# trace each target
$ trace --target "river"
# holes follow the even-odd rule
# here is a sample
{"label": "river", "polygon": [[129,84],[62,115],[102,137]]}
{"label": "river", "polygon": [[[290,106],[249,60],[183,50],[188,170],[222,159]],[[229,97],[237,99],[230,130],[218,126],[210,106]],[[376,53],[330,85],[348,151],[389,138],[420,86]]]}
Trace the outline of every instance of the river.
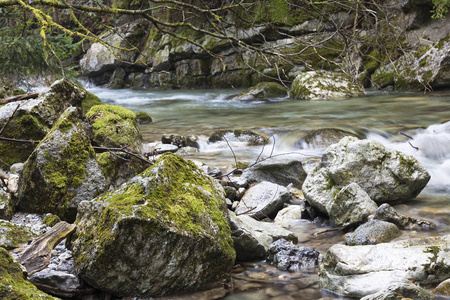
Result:
{"label": "river", "polygon": [[[298,152],[310,156],[319,156],[324,149],[310,148],[299,142],[309,130],[324,128],[335,128],[350,131],[378,141],[386,146],[415,156],[431,174],[431,181],[415,200],[393,206],[401,213],[409,216],[431,220],[439,226],[436,231],[403,231],[399,240],[415,237],[442,235],[449,232],[450,218],[450,121],[450,92],[416,93],[392,93],[370,92],[364,97],[338,101],[304,101],[284,99],[272,99],[265,101],[232,101],[229,96],[241,92],[234,90],[188,90],[154,91],[116,90],[89,88],[90,92],[96,94],[103,102],[123,106],[135,112],[142,111],[149,113],[153,119],[152,123],[141,126],[144,141],[148,143],[161,139],[162,134],[198,135],[201,142],[200,153],[186,157],[202,161],[213,168],[233,165],[235,154],[240,161],[254,162],[259,155],[266,156],[289,152]],[[331,299],[340,297],[319,289],[315,273],[292,274],[280,272],[263,261],[245,265],[245,270],[242,274],[247,277],[247,287],[239,286],[242,290],[226,297],[227,300],[248,299]],[[314,233],[324,229],[325,224],[303,220],[292,222],[290,229],[299,237],[299,245],[315,248],[324,254],[331,245],[344,242],[343,233],[331,232],[315,236]],[[216,129],[251,129],[270,137],[271,144],[265,147],[246,147],[237,141],[231,141],[232,152],[227,143],[207,144],[207,137]]]}

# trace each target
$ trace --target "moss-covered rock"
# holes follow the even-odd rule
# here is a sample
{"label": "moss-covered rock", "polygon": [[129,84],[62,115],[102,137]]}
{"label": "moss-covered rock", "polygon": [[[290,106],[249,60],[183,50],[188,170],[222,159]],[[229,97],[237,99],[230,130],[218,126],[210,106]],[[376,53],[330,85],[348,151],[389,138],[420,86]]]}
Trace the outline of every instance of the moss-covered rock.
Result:
{"label": "moss-covered rock", "polygon": [[98,97],[91,93],[86,91],[86,95],[84,99],[82,101],[82,108],[83,114],[85,114],[94,106],[103,104],[101,100]]}
{"label": "moss-covered rock", "polygon": [[215,284],[228,276],[234,262],[235,254],[229,226],[224,214],[227,214],[223,188],[211,178],[203,173],[192,163],[175,154],[164,154],[155,164],[117,190],[103,195],[91,201],[85,201],[80,204],[77,219],[77,238],[72,242],[75,268],[82,278],[94,287],[108,291],[117,296],[153,297],[199,290]]}
{"label": "moss-covered rock", "polygon": [[11,196],[11,194],[6,192],[2,189],[0,189],[0,219],[9,220],[12,218],[14,211],[14,201]]}
{"label": "moss-covered rock", "polygon": [[128,146],[129,150],[140,154],[142,150],[142,137],[139,128],[136,116],[132,111],[119,106],[105,104],[93,106],[86,115],[89,119],[94,131],[94,139],[97,143],[106,147],[114,148]]}
{"label": "moss-covered rock", "polygon": [[148,113],[140,111],[138,112],[136,112],[136,117],[139,124],[148,124],[152,122],[152,118],[151,117]]}
{"label": "moss-covered rock", "polygon": [[38,299],[43,300],[47,300],[60,299],[51,296],[40,291],[31,283],[26,280],[22,266],[16,261],[13,258],[4,248],[0,248],[0,298],[6,300],[34,300]]}
{"label": "moss-covered rock", "polygon": [[58,223],[62,221],[61,220],[57,215],[50,214],[47,214],[44,218],[42,222],[46,225],[50,227],[52,227]]}
{"label": "moss-covered rock", "polygon": [[3,99],[11,96],[25,94],[25,91],[15,85],[11,82],[5,81],[6,80],[1,80],[0,83],[0,99]]}
{"label": "moss-covered rock", "polygon": [[95,159],[95,154],[88,136],[84,131],[82,122],[80,121],[81,113],[77,108],[71,107],[66,110],[48,135],[41,141],[25,164],[20,178],[18,195],[19,199],[19,208],[23,211],[35,213],[53,213],[65,220],[73,221],[75,219],[77,204],[83,200],[90,200],[102,192],[105,187],[105,180]]}
{"label": "moss-covered rock", "polygon": [[[86,91],[82,88],[74,84],[67,80],[59,80],[54,83],[47,92],[41,94],[37,99],[25,100],[6,104],[0,108],[0,126],[3,126],[16,109],[19,104],[21,104],[5,128],[2,134],[3,137],[36,141],[40,140],[45,136],[64,110],[71,106],[80,107],[82,102],[86,97]],[[20,143],[5,141],[0,141],[0,153],[1,159],[0,163],[1,167],[8,169],[10,165],[19,162],[24,162],[32,152],[36,144],[30,143]]]}
{"label": "moss-covered rock", "polygon": [[324,71],[311,71],[298,75],[292,84],[290,93],[290,97],[294,99],[309,100],[336,100],[360,96],[364,95],[361,87],[351,81],[349,77],[344,74]]}
{"label": "moss-covered rock", "polygon": [[0,247],[8,249],[12,249],[20,247],[21,244],[25,244],[31,239],[38,237],[43,232],[25,225],[21,225],[9,222],[4,220],[0,220]]}

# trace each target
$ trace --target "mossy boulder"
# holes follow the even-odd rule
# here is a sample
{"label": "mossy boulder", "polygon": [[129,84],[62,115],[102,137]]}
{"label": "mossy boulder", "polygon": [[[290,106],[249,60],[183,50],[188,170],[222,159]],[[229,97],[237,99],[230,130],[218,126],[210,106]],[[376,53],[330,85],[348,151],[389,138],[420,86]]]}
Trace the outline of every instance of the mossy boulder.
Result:
{"label": "mossy boulder", "polygon": [[216,130],[208,139],[208,143],[214,143],[222,141],[235,142],[246,142],[247,146],[251,146],[264,145],[269,143],[268,139],[262,135],[250,130]]}
{"label": "mossy boulder", "polygon": [[361,86],[356,84],[346,75],[341,73],[324,71],[309,71],[301,74],[297,76],[291,86],[290,97],[294,99],[307,100],[337,100],[361,96],[364,94]]}
{"label": "mossy boulder", "polygon": [[88,136],[84,130],[84,125],[80,120],[81,114],[80,110],[74,107],[69,107],[62,115],[49,134],[41,141],[25,164],[19,181],[18,206],[20,210],[33,213],[53,213],[65,220],[71,221],[75,219],[77,204],[83,200],[91,200],[105,190],[105,179],[98,164],[95,159],[95,154]]}
{"label": "mossy boulder", "polygon": [[[26,100],[8,103],[0,108],[0,128],[9,121],[2,134],[3,137],[37,141],[43,138],[50,130],[53,125],[58,119],[62,112],[70,106],[80,107],[86,96],[86,91],[82,88],[74,84],[67,80],[59,80],[52,84],[48,91],[43,93],[36,99]],[[10,165],[19,162],[24,162],[32,152],[37,143],[21,143],[5,141],[0,141],[0,153],[1,159],[0,163],[1,167],[8,169]],[[18,105],[20,105],[16,112],[14,113]],[[9,120],[12,113],[13,117]]]}
{"label": "mossy boulder", "polygon": [[43,300],[54,300],[59,299],[44,293],[39,290],[31,283],[27,281],[24,275],[23,267],[16,261],[13,258],[4,248],[0,248],[0,298],[6,300],[34,300],[38,299]]}
{"label": "mossy boulder", "polygon": [[245,91],[240,94],[233,99],[236,100],[252,100],[257,99],[274,98],[278,98],[287,97],[288,95],[287,89],[279,83],[275,82],[261,82]]}
{"label": "mossy boulder", "polygon": [[166,153],[152,166],[115,191],[102,195],[91,201],[84,201],[80,204],[76,222],[77,226],[76,238],[72,242],[75,269],[84,280],[94,287],[109,292],[118,297],[154,297],[182,293],[204,289],[215,285],[229,276],[235,257],[230,229],[225,215],[227,214],[223,188],[215,181],[197,168],[194,163],[185,160],[179,155]]}
{"label": "mossy boulder", "polygon": [[82,101],[82,108],[83,114],[85,114],[94,106],[103,104],[101,100],[95,95],[91,93],[86,91],[86,95],[84,99]]}
{"label": "mossy boulder", "polygon": [[127,146],[130,151],[138,153],[142,153],[142,136],[140,132],[136,116],[132,111],[119,106],[105,104],[93,106],[86,115],[89,119],[94,131],[94,141],[100,145],[111,148],[120,148]]}
{"label": "mossy boulder", "polygon": [[62,221],[61,220],[57,215],[50,214],[47,214],[44,218],[42,222],[46,225],[50,227],[52,227],[58,223]]}
{"label": "mossy boulder", "polygon": [[43,232],[37,228],[32,228],[28,226],[12,223],[4,220],[0,220],[0,247],[7,249],[12,249],[20,247],[21,244],[25,244],[31,239],[38,237]]}

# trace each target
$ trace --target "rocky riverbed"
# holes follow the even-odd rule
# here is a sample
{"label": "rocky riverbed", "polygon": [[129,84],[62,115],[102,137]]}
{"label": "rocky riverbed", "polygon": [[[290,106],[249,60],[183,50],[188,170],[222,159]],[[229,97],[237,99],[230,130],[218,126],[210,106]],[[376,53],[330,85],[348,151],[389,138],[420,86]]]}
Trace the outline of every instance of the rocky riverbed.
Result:
{"label": "rocky riverbed", "polygon": [[[136,114],[127,109],[95,101],[92,108],[84,104],[93,97],[79,86],[64,80],[55,83],[37,99],[7,104],[0,108],[4,128],[16,124],[27,125],[26,119],[40,129],[31,136],[24,136],[26,147],[14,151],[3,147],[1,247],[11,252],[2,251],[2,267],[5,298],[35,299],[39,292],[30,283],[54,297],[84,299],[146,299],[163,296],[167,299],[257,297],[261,299],[309,299],[334,297],[332,292],[347,298],[388,299],[393,292],[406,298],[429,299],[445,292],[446,281],[450,276],[449,237],[441,231],[449,226],[441,221],[419,218],[404,212],[421,200],[416,198],[433,177],[415,157],[356,134],[332,129],[328,137],[323,130],[298,143],[320,143],[324,150],[314,156],[297,153],[265,153],[251,163],[236,161],[225,168],[212,168],[194,158],[205,141],[201,137],[170,134],[153,143],[144,142]],[[243,148],[268,147],[272,138],[251,130],[221,130],[210,135],[208,145],[240,143]],[[32,269],[23,249],[45,251],[48,260],[39,263],[39,270]],[[11,129],[3,134],[10,139],[19,139],[21,133]],[[60,228],[67,221],[77,227],[62,235]],[[44,232],[49,236],[43,246],[38,246]],[[13,257],[28,268],[24,274]],[[422,231],[422,237],[405,239]],[[448,122],[441,125],[447,133]],[[445,287],[434,290],[440,283]]]}

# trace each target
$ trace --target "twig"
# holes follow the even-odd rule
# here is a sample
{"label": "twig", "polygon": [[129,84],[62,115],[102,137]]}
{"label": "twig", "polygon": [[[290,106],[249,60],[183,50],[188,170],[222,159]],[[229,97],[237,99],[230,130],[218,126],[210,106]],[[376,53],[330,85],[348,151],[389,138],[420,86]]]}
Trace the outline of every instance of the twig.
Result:
{"label": "twig", "polygon": [[[244,212],[238,213],[236,213],[236,217],[237,216],[241,215],[246,214],[254,210],[255,209],[257,208],[255,207],[252,208]],[[247,206],[245,203],[243,204],[246,206]]]}
{"label": "twig", "polygon": [[1,130],[0,131],[0,135],[2,134],[6,127],[9,123],[20,106],[21,104],[19,103],[15,109],[11,114],[6,122],[3,126]]}
{"label": "twig", "polygon": [[225,140],[233,155],[235,161],[236,167],[236,169],[239,169],[237,158],[234,151],[228,141],[225,137],[226,136],[221,137]]}
{"label": "twig", "polygon": [[12,138],[0,137],[0,140],[8,141],[12,142],[27,143],[31,143],[33,144],[41,142],[39,141],[41,140],[34,141],[36,140],[30,140],[18,139]]}
{"label": "twig", "polygon": [[414,139],[410,136],[402,132],[397,133],[400,134],[412,140]]}
{"label": "twig", "polygon": [[411,147],[417,150],[420,150],[418,147],[414,146],[409,142],[408,142]]}
{"label": "twig", "polygon": [[111,148],[95,146],[92,146],[94,150],[100,150],[112,152],[112,151],[117,152],[122,152],[135,157],[142,161],[143,161],[149,164],[153,165],[153,162],[150,161],[139,155],[126,150],[123,148]]}
{"label": "twig", "polygon": [[337,228],[327,228],[329,229],[325,229],[321,231],[317,232],[312,235],[316,236],[327,232],[337,231],[340,229]]}
{"label": "twig", "polygon": [[26,94],[18,95],[3,99],[0,100],[0,104],[5,104],[16,101],[31,99],[36,98],[39,96],[39,92],[32,92]]}

